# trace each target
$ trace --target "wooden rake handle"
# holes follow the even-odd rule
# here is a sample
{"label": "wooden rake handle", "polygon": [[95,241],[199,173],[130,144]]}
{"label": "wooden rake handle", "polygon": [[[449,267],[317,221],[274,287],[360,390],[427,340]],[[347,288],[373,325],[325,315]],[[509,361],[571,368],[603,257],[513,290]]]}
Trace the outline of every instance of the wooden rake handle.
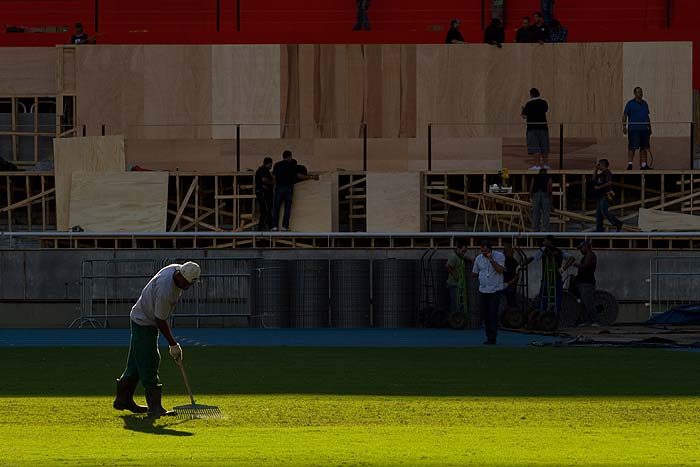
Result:
{"label": "wooden rake handle", "polygon": [[194,399],[193,396],[188,379],[186,375],[182,361],[181,357],[177,362],[179,368],[185,385],[187,389],[189,395],[193,406],[196,404]]}

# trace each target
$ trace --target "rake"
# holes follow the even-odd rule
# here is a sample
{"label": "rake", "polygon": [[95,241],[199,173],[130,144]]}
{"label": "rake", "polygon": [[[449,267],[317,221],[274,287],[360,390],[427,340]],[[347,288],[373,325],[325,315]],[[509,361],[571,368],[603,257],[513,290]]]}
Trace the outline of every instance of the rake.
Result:
{"label": "rake", "polygon": [[173,410],[177,413],[175,414],[178,418],[199,419],[218,419],[223,418],[222,414],[219,408],[216,406],[197,404],[193,396],[191,388],[182,363],[182,358],[177,362],[191,401],[191,404],[174,407]]}

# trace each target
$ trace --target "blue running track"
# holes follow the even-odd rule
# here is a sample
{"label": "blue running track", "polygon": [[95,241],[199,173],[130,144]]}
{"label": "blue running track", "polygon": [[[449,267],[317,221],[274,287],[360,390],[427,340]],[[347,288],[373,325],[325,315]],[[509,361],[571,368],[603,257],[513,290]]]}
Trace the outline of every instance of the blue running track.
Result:
{"label": "blue running track", "polygon": [[[275,347],[279,346],[302,347],[465,347],[481,346],[484,339],[483,330],[458,331],[439,329],[231,329],[198,329],[174,328],[174,334],[183,346],[228,346],[251,347]],[[0,347],[112,347],[129,346],[129,329],[0,329]],[[553,342],[560,339],[555,337],[501,331],[499,335],[499,346],[512,347],[523,347],[535,342]],[[165,346],[167,342],[161,337],[161,345]]]}

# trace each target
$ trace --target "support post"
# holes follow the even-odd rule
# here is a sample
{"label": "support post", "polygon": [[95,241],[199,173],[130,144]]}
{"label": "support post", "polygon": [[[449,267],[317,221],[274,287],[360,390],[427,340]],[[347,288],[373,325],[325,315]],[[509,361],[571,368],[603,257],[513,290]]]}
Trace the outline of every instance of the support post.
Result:
{"label": "support post", "polygon": [[216,0],[216,32],[220,32],[220,19],[221,21],[220,12],[220,0]]}
{"label": "support post", "polygon": [[82,136],[85,137],[86,135],[86,125],[82,125]]}
{"label": "support post", "polygon": [[696,123],[691,121],[690,126],[690,164],[689,169],[692,170],[694,169],[695,151],[695,139]]}
{"label": "support post", "polygon": [[428,127],[428,171],[432,171],[432,124],[429,124]]}
{"label": "support post", "polygon": [[94,25],[95,33],[99,33],[99,0],[95,0],[94,7]]}
{"label": "support post", "polygon": [[669,31],[671,28],[671,18],[672,0],[667,0],[666,5],[666,27]]}
{"label": "support post", "polygon": [[560,123],[559,128],[559,169],[562,170],[564,169],[564,127],[563,123]]}
{"label": "support post", "polygon": [[363,124],[363,171],[367,172],[367,124],[365,121]]}
{"label": "support post", "polygon": [[238,123],[236,126],[236,172],[240,172],[240,155],[241,157],[240,150],[240,126]]}
{"label": "support post", "polygon": [[241,11],[240,0],[236,0],[236,31],[239,32],[241,31]]}
{"label": "support post", "polygon": [[101,135],[104,136],[106,135],[106,126],[107,125],[103,124],[101,126]]}

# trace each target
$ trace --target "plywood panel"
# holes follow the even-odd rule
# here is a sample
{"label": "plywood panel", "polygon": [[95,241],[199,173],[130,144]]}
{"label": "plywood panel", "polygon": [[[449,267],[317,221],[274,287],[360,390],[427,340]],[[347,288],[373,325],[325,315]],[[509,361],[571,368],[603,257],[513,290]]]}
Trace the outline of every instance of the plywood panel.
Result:
{"label": "plywood panel", "polygon": [[20,97],[37,96],[52,96],[56,94],[57,87],[56,78],[56,52],[54,48],[44,47],[2,47],[0,51],[0,93],[3,97],[14,96]]}
{"label": "plywood panel", "polygon": [[69,227],[69,213],[71,181],[73,172],[90,172],[94,173],[113,172],[123,172],[125,168],[124,138],[120,136],[108,136],[102,137],[68,138],[54,139],[54,156],[55,174],[57,231],[66,231]]}
{"label": "plywood panel", "polygon": [[87,47],[76,47],[77,124],[86,126],[87,134],[92,136],[101,134],[101,125],[105,124],[108,133],[129,135],[133,131],[140,129],[133,126],[144,124],[144,55],[143,46],[133,45],[99,45]]}
{"label": "plywood panel", "polygon": [[177,171],[191,173],[216,174],[236,172],[235,153],[235,141],[231,140],[196,139],[128,139],[126,145],[126,161],[128,166],[137,165],[150,170],[161,170],[173,172]]}
{"label": "plywood panel", "polygon": [[144,112],[143,123],[147,125],[174,125],[162,137],[181,138],[188,136],[194,138],[207,138],[212,136],[211,129],[208,125],[212,122],[212,46],[196,45],[178,46],[146,45],[144,49]]}
{"label": "plywood panel", "polygon": [[[620,119],[626,101],[633,98],[633,89],[639,85],[644,91],[644,98],[649,104],[652,122],[692,122],[692,42],[657,42],[655,43],[624,43],[623,48],[623,58],[624,76],[623,80],[624,96],[619,108]],[[689,125],[664,125],[656,123],[653,128],[656,136],[687,136],[691,133]]]}
{"label": "plywood panel", "polygon": [[[476,137],[472,138],[442,138],[433,140],[432,151],[432,170],[498,170],[503,167],[502,158],[502,138]],[[427,141],[422,139],[418,142],[425,161],[423,169],[427,169]]]}
{"label": "plywood panel", "polygon": [[[463,122],[480,123],[487,121],[486,107],[487,103],[486,96],[487,76],[489,72],[491,47],[478,45],[450,46],[444,44],[418,45],[416,50],[417,126],[417,135],[427,134],[428,124],[433,124],[434,135],[449,137],[464,136],[477,136],[482,134],[482,128],[462,126]],[[501,101],[500,97],[494,101],[487,102],[489,106],[499,106]],[[492,72],[494,80],[497,73]]]}
{"label": "plywood panel", "polygon": [[74,172],[72,178],[70,202],[70,225],[79,225],[87,232],[114,232],[118,231],[139,232],[165,232],[168,196],[168,172],[138,172],[108,173]]}
{"label": "plywood panel", "polygon": [[421,206],[422,202],[421,175],[417,172],[368,172],[367,177],[367,232],[422,232],[423,219]]}
{"label": "plywood panel", "polygon": [[338,189],[336,173],[323,174],[319,181],[309,180],[295,184],[290,223],[291,231],[302,232],[332,232],[338,230],[337,207],[337,193]]}
{"label": "plywood panel", "polygon": [[[585,136],[592,137],[621,135],[622,128],[619,123],[621,114],[619,104],[622,99],[622,43],[571,43],[554,46],[555,84],[555,100],[550,101],[553,117],[565,122],[565,130],[568,136]],[[590,124],[586,122],[598,122]]]}
{"label": "plywood panel", "polygon": [[[214,45],[211,49],[212,122],[216,125],[237,123],[244,124],[241,129],[241,138],[280,138],[281,104],[281,45]],[[212,134],[214,138],[235,139],[235,126],[214,126]]]}

